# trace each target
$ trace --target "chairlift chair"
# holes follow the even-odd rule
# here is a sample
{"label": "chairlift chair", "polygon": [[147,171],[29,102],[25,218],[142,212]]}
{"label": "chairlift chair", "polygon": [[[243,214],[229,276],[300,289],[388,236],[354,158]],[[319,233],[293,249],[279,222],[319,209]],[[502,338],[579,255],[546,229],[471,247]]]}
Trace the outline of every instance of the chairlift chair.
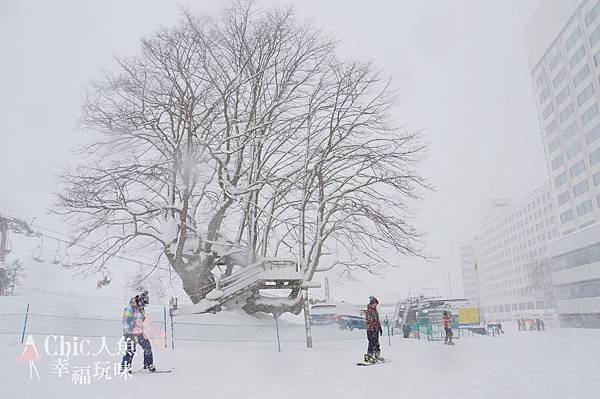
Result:
{"label": "chairlift chair", "polygon": [[43,237],[39,235],[40,239],[40,244],[39,244],[33,249],[32,254],[32,258],[34,261],[41,262],[45,262],[43,258],[41,257],[43,249]]}
{"label": "chairlift chair", "polygon": [[97,281],[97,289],[99,289],[110,284],[111,280],[111,277],[109,276],[109,272],[108,274],[105,274],[103,279]]}
{"label": "chairlift chair", "polygon": [[57,240],[57,248],[54,253],[54,256],[52,262],[54,265],[58,265],[60,262],[60,241]]}

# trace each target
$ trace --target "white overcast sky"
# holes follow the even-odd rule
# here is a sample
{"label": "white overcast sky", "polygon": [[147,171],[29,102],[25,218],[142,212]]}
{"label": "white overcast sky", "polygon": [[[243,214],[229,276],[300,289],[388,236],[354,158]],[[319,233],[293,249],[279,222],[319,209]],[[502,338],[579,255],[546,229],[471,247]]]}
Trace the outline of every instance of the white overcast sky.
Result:
{"label": "white overcast sky", "polygon": [[[430,264],[408,259],[397,261],[401,268],[387,274],[386,278],[367,278],[362,285],[333,286],[334,296],[355,299],[372,293],[390,301],[412,286],[413,292],[424,287],[439,287],[441,294],[448,294],[447,271],[451,270],[453,295],[461,294],[462,287],[457,242],[472,238],[478,231],[480,205],[491,196],[522,198],[547,178],[523,39],[524,29],[540,0],[456,0],[418,1],[310,0],[282,2],[270,0],[260,4],[294,4],[302,18],[308,18],[318,27],[340,38],[340,55],[372,61],[391,77],[401,97],[397,118],[407,128],[424,129],[430,148],[421,172],[436,189],[420,202],[413,222],[426,233],[426,252],[439,258]],[[220,5],[215,1],[132,0],[128,1],[56,1],[0,0],[0,188],[0,205],[20,210],[25,215],[64,230],[45,214],[56,189],[56,176],[77,139],[75,127],[79,111],[79,97],[82,87],[103,68],[111,66],[110,55],[136,54],[140,38],[150,34],[161,25],[173,26],[183,6],[195,12],[214,12]]]}

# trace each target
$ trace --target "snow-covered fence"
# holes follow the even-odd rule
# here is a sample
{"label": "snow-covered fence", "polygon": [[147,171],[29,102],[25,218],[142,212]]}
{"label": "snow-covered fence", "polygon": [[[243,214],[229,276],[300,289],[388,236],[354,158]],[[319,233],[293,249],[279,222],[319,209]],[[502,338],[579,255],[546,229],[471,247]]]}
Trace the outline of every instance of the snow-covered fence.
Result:
{"label": "snow-covered fence", "polygon": [[[251,343],[305,343],[305,333],[303,324],[279,320],[279,340],[278,342],[277,326],[274,319],[252,320],[236,323],[222,323],[187,321],[169,319],[165,310],[161,308],[162,312],[150,312],[145,325],[145,331],[155,346],[168,347],[168,341],[171,340],[171,348],[176,349],[178,342]],[[104,337],[117,339],[121,338],[122,320],[117,318],[85,317],[69,314],[53,314],[36,312],[36,306],[32,306],[27,313],[24,307],[22,312],[8,313],[0,313],[0,336],[12,336],[20,340],[24,335],[45,336],[51,335],[71,337],[94,338]],[[325,342],[352,340],[365,340],[364,330],[352,331],[342,330],[335,326],[313,326],[314,342]],[[27,314],[27,325],[23,324]]]}
{"label": "snow-covered fence", "polygon": [[[37,313],[35,308],[28,305],[24,313],[0,313],[0,335],[18,335],[21,340],[27,335],[39,335],[43,336],[52,335],[93,338],[105,337],[119,339],[122,335],[122,319],[117,319],[93,317],[81,317],[74,315],[66,315],[42,313]],[[145,321],[145,332],[150,339],[154,340],[155,344],[160,343],[166,347],[167,340],[166,315],[165,311],[165,317],[157,320],[150,317]]]}

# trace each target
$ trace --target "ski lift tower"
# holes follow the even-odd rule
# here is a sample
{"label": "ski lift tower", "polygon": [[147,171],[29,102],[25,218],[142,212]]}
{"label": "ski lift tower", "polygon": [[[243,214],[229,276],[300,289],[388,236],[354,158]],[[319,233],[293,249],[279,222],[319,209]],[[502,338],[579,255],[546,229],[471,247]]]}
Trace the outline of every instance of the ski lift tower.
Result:
{"label": "ski lift tower", "polygon": [[0,217],[0,267],[3,267],[5,262],[5,257],[7,253],[8,227],[9,225],[8,220],[1,216]]}
{"label": "ski lift tower", "polygon": [[[0,269],[5,269],[5,257],[8,252],[7,248],[8,232],[8,228],[9,224],[7,219],[6,219],[0,215]],[[0,296],[5,294],[3,287],[0,287]]]}

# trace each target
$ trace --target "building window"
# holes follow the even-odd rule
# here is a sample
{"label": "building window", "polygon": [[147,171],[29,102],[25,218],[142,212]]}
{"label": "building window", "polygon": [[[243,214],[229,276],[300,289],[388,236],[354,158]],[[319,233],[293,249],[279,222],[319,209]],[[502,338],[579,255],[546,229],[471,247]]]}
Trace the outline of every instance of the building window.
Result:
{"label": "building window", "polygon": [[589,157],[590,165],[596,164],[596,163],[600,161],[600,147],[590,153]]}
{"label": "building window", "polygon": [[[564,108],[559,114],[559,119],[560,123],[564,123],[573,113],[574,111],[574,107],[572,103],[568,103],[570,104]],[[582,114],[582,118],[583,120],[583,116]]]}
{"label": "building window", "polygon": [[582,159],[571,167],[570,170],[570,174],[571,178],[574,178],[585,170],[585,164],[584,159]]}
{"label": "building window", "polygon": [[556,286],[556,299],[561,300],[579,298],[600,297],[600,279],[596,279],[592,280],[582,281],[566,284]]}
{"label": "building window", "polygon": [[586,144],[589,145],[594,142],[594,141],[600,137],[600,124],[596,125],[596,126],[586,133],[585,138]]}
{"label": "building window", "polygon": [[566,253],[552,258],[551,267],[553,271],[557,271],[588,264],[600,261],[600,243],[597,243],[590,246]]}
{"label": "building window", "polygon": [[557,94],[556,98],[556,102],[558,106],[559,105],[570,95],[570,89],[569,85],[567,85]]}
{"label": "building window", "polygon": [[589,27],[600,13],[600,2],[597,2],[590,10],[586,15],[585,18],[586,26],[588,26]]}
{"label": "building window", "polygon": [[590,74],[590,70],[589,65],[586,64],[577,72],[573,78],[573,81],[574,87],[580,86],[578,85]]}
{"label": "building window", "polygon": [[554,104],[550,103],[544,109],[542,113],[544,119],[547,119],[551,114],[552,116],[553,110],[553,105]]}
{"label": "building window", "polygon": [[553,86],[555,89],[559,86],[566,76],[566,73],[565,68],[562,68],[555,76],[552,80]]}
{"label": "building window", "polygon": [[570,209],[566,211],[561,213],[560,216],[561,223],[565,224],[566,223],[572,220],[573,220],[573,213],[572,209]]}
{"label": "building window", "polygon": [[546,135],[548,136],[552,134],[556,129],[557,128],[557,124],[556,119],[554,119],[545,127]]}
{"label": "building window", "polygon": [[549,62],[549,68],[550,72],[552,72],[560,62],[562,55],[560,51],[559,50]]}
{"label": "building window", "polygon": [[598,51],[593,57],[594,62],[595,66],[596,66],[600,65],[600,51]]}
{"label": "building window", "polygon": [[540,93],[539,98],[540,104],[544,103],[547,98],[549,97],[551,92],[549,87],[548,86],[544,88],[544,90]]}
{"label": "building window", "polygon": [[580,37],[581,37],[582,33],[581,29],[577,26],[576,30],[571,33],[565,42],[565,46],[568,52],[573,46],[574,46]]}
{"label": "building window", "polygon": [[569,64],[572,70],[581,60],[582,60],[585,54],[585,50],[583,45],[579,47],[579,48],[573,55],[569,60]]}
{"label": "building window", "polygon": [[582,148],[581,143],[579,140],[575,142],[575,143],[568,147],[566,151],[567,159],[570,159],[581,151]]}
{"label": "building window", "polygon": [[560,136],[550,142],[548,146],[549,152],[551,153],[553,152],[560,147],[561,141],[561,140]]}
{"label": "building window", "polygon": [[582,124],[584,125],[591,121],[598,113],[598,107],[597,103],[595,103],[591,106],[585,111],[583,113],[581,116]]}
{"label": "building window", "polygon": [[552,171],[558,168],[559,166],[563,165],[564,161],[563,156],[564,155],[560,154],[554,158],[551,162]]}
{"label": "building window", "polygon": [[587,179],[578,183],[573,186],[573,191],[574,197],[577,197],[582,194],[588,191],[589,191],[589,184]]}
{"label": "building window", "polygon": [[591,199],[581,203],[576,206],[576,212],[578,217],[580,217],[588,213],[592,212],[593,208],[593,205]]}
{"label": "building window", "polygon": [[564,129],[563,133],[563,137],[565,141],[570,137],[577,133],[577,121],[573,121],[568,127]]}
{"label": "building window", "polygon": [[543,85],[546,80],[546,75],[545,70],[542,70],[536,80],[537,87],[539,88]]}
{"label": "building window", "polygon": [[593,85],[591,82],[582,92],[577,95],[577,102],[579,106],[581,106],[594,94],[594,90]]}
{"label": "building window", "polygon": [[590,34],[589,38],[590,46],[593,47],[600,39],[600,26],[599,26]]}
{"label": "building window", "polygon": [[557,202],[559,206],[564,204],[568,202],[570,199],[570,195],[569,191],[564,191],[557,196]]}
{"label": "building window", "polygon": [[600,185],[600,172],[598,172],[593,175],[593,182],[595,186],[596,186]]}

